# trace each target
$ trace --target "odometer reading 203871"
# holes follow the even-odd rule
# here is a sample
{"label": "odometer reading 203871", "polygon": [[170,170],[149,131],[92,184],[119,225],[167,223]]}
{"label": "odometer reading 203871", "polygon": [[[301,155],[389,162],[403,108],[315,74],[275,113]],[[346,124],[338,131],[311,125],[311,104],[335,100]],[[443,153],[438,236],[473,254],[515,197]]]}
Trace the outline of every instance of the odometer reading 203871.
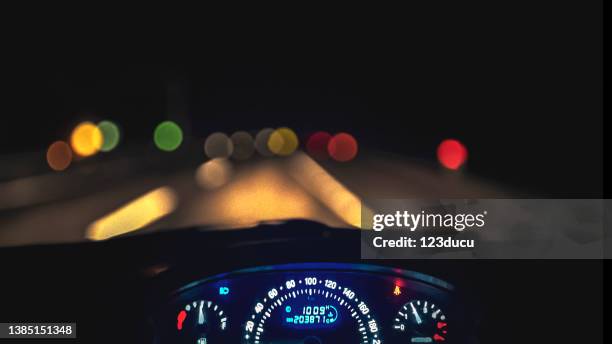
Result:
{"label": "odometer reading 203871", "polygon": [[331,343],[364,344],[382,344],[379,332],[379,327],[368,306],[353,290],[330,279],[320,279],[314,276],[290,279],[271,289],[256,303],[252,312],[244,325],[244,333],[243,340],[244,344],[284,343],[325,344]]}

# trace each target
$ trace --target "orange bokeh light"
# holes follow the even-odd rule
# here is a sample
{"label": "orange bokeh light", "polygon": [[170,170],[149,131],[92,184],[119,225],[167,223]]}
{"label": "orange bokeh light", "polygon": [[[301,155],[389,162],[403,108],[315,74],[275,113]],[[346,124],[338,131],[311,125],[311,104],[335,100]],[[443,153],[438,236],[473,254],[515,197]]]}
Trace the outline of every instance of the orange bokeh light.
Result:
{"label": "orange bokeh light", "polygon": [[76,126],[71,135],[70,142],[73,151],[80,156],[87,157],[95,154],[101,149],[104,142],[104,138],[100,129],[94,123],[88,122],[83,122]]}
{"label": "orange bokeh light", "polygon": [[58,171],[62,171],[69,167],[71,163],[72,159],[72,151],[70,147],[66,142],[62,141],[56,141],[50,145],[47,151],[46,157],[49,165],[53,170]]}

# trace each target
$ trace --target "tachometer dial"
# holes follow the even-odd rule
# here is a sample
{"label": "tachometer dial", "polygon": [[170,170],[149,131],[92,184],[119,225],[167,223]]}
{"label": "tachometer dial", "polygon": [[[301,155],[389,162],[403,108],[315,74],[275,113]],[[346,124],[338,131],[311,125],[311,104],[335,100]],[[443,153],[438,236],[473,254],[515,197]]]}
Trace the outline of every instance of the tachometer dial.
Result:
{"label": "tachometer dial", "polygon": [[224,343],[224,336],[228,323],[228,318],[220,306],[211,301],[203,300],[199,300],[186,304],[183,308],[178,311],[176,319],[176,329],[178,342],[183,343],[211,344],[220,343]]}
{"label": "tachometer dial", "polygon": [[313,277],[286,280],[282,285],[270,289],[267,293],[255,306],[245,325],[243,340],[244,344],[281,343],[319,344],[334,343],[361,344],[382,344],[377,322],[372,315],[368,306],[354,291],[329,279],[323,280]]}
{"label": "tachometer dial", "polygon": [[448,325],[446,316],[439,307],[432,302],[424,300],[412,300],[404,305],[397,313],[393,323],[394,337],[398,338],[407,339],[409,343],[429,343],[446,341],[448,336]]}

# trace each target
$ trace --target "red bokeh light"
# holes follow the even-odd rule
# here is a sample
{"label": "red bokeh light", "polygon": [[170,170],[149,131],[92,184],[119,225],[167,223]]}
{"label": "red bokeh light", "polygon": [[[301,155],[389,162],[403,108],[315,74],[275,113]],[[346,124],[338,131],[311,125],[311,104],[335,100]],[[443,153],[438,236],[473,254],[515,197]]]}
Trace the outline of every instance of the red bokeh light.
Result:
{"label": "red bokeh light", "polygon": [[357,142],[355,138],[349,134],[345,133],[339,133],[332,137],[327,146],[329,155],[335,160],[342,162],[350,161],[350,160],[354,159],[357,154],[358,150],[358,146]]}
{"label": "red bokeh light", "polygon": [[320,160],[324,160],[329,157],[327,148],[332,135],[327,132],[323,131],[318,131],[311,135],[308,139],[306,145],[307,152],[316,159]]}
{"label": "red bokeh light", "polygon": [[440,163],[445,167],[452,170],[457,170],[464,164],[467,159],[468,153],[466,148],[460,141],[453,139],[446,139],[439,144],[437,151],[437,156]]}

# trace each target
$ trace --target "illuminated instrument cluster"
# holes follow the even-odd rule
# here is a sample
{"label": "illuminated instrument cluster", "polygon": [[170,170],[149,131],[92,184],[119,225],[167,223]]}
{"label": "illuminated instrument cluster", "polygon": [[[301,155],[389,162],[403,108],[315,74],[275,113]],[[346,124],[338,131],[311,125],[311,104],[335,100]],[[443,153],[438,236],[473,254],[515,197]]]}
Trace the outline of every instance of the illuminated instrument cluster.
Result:
{"label": "illuminated instrument cluster", "polygon": [[154,317],[157,343],[178,343],[211,344],[223,343],[264,344],[298,343],[311,344],[341,343],[370,344],[395,343],[463,343],[466,317],[454,297],[453,287],[445,282],[424,274],[370,265],[316,263],[284,265],[238,271],[217,276],[193,283],[176,292],[169,303],[162,306]]}

